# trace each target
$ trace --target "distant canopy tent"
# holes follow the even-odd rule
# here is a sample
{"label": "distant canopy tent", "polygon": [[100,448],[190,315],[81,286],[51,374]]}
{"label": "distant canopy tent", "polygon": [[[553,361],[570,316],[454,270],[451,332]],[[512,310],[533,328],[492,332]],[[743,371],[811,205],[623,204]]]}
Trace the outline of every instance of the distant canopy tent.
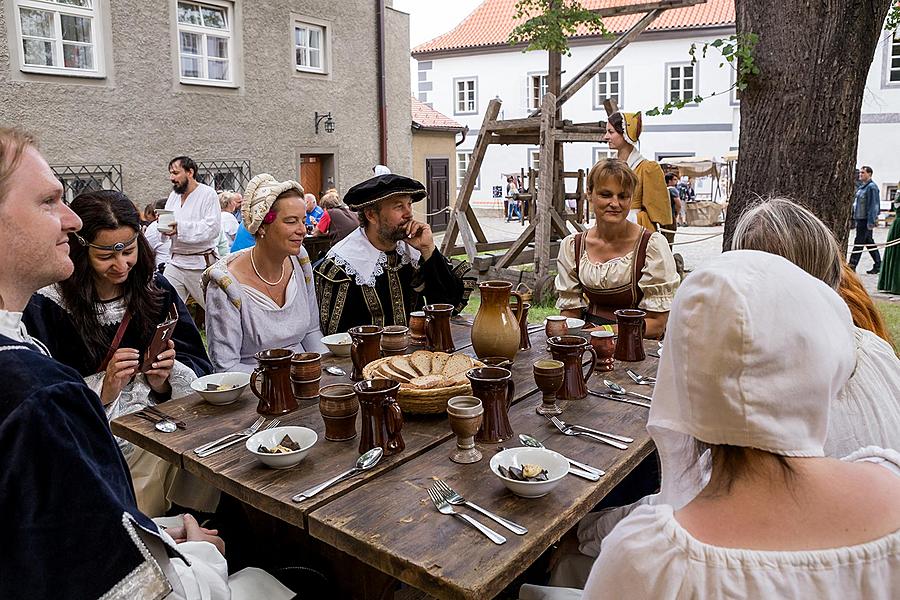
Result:
{"label": "distant canopy tent", "polygon": [[722,204],[716,202],[716,196],[720,189],[719,184],[719,166],[713,158],[698,157],[669,158],[660,162],[663,170],[677,170],[680,176],[686,176],[692,178],[710,177],[714,179],[711,202],[689,202],[685,208],[685,214],[688,224],[692,226],[709,226],[718,224],[723,217]]}
{"label": "distant canopy tent", "polygon": [[661,163],[663,168],[677,169],[681,176],[687,176],[693,178],[710,176],[718,180],[719,174],[716,161],[711,158],[687,157],[683,158],[672,158],[666,159]]}

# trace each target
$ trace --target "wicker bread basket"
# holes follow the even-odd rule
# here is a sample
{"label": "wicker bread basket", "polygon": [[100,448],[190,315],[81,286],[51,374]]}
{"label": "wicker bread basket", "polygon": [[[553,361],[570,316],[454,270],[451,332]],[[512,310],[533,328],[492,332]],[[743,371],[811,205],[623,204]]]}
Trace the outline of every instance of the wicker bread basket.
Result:
{"label": "wicker bread basket", "polygon": [[[426,389],[417,389],[401,388],[398,393],[397,402],[403,412],[410,414],[438,414],[446,412],[447,401],[454,396],[471,395],[472,391],[471,385],[467,383],[446,387]],[[374,371],[382,364],[389,361],[391,357],[387,357],[370,362],[363,370],[363,377],[370,380]],[[486,365],[473,358],[474,367],[482,367]],[[383,375],[375,374],[374,378],[383,378]]]}

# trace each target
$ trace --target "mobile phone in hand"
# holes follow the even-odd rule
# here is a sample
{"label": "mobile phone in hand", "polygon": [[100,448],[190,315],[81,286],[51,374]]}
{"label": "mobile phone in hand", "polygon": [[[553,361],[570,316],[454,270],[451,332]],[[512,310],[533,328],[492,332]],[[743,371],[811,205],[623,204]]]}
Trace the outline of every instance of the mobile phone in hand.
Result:
{"label": "mobile phone in hand", "polygon": [[157,360],[157,356],[163,352],[168,348],[168,342],[171,337],[178,320],[176,306],[173,304],[166,319],[156,327],[155,331],[145,354],[140,370],[143,374],[152,369],[152,364]]}

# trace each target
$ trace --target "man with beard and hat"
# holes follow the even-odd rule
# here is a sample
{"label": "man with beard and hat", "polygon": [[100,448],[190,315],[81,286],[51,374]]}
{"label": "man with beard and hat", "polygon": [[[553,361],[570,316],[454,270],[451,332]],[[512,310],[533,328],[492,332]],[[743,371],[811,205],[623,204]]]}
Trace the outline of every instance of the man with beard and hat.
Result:
{"label": "man with beard and hat", "polygon": [[171,239],[171,258],[165,268],[164,274],[184,302],[190,294],[201,308],[206,308],[201,283],[203,271],[217,260],[216,250],[221,226],[220,207],[217,192],[211,187],[195,180],[198,165],[188,156],[179,156],[169,162],[169,174],[173,189],[166,202],[165,209],[174,211],[174,222],[168,230],[159,229],[160,233]]}
{"label": "man with beard and hat", "polygon": [[350,327],[366,324],[385,325],[406,325],[410,311],[420,310],[426,303],[445,303],[454,305],[457,312],[464,308],[475,281],[465,277],[469,265],[463,262],[455,266],[436,249],[430,225],[413,220],[412,204],[426,197],[426,190],[421,182],[395,174],[382,174],[352,187],[343,200],[358,216],[360,226],[330,250],[315,272],[316,288],[322,331],[328,334],[347,331]]}

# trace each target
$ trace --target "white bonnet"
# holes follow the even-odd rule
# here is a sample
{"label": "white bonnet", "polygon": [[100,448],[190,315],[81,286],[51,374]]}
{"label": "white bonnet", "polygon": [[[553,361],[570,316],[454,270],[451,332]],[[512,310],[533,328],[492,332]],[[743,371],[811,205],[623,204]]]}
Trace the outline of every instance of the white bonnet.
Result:
{"label": "white bonnet", "polygon": [[302,197],[304,193],[304,189],[298,182],[291,180],[279,182],[269,173],[261,173],[252,178],[245,189],[243,202],[241,210],[245,227],[251,234],[255,234],[273,205],[278,196],[291,189],[295,189]]}

